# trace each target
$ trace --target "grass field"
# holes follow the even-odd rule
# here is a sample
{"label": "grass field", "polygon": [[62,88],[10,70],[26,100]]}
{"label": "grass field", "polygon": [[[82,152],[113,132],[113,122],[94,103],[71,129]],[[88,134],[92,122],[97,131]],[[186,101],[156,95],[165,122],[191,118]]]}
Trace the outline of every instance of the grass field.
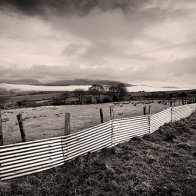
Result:
{"label": "grass field", "polygon": [[163,126],[157,131],[150,135],[146,135],[142,138],[137,137],[125,143],[116,146],[110,149],[105,149],[100,152],[93,153],[87,156],[80,157],[59,167],[47,171],[5,182],[0,182],[0,195],[29,195],[36,196],[40,195],[67,196],[71,195],[76,196],[90,195],[95,196],[123,196],[132,195],[137,196],[146,195],[177,196],[175,195],[191,196],[196,195],[196,119],[196,113],[188,118],[172,124],[167,124]]}
{"label": "grass field", "polygon": [[100,118],[99,109],[102,108],[104,116],[104,121],[109,121],[109,107],[113,105],[114,107],[114,117],[119,118],[135,116],[143,114],[143,105],[151,105],[151,112],[154,113],[161,111],[166,108],[169,107],[164,101],[160,102],[156,101],[150,102],[138,101],[136,102],[128,102],[112,103],[102,104],[80,105],[51,106],[46,106],[33,108],[29,108],[6,110],[2,110],[3,127],[3,131],[4,145],[14,143],[21,142],[21,138],[19,128],[16,117],[17,114],[22,114],[23,118],[23,122],[26,135],[28,141],[47,138],[56,136],[60,136],[64,134],[64,117],[66,112],[70,112],[71,116],[71,132],[75,132],[91,127],[95,125],[100,124]]}

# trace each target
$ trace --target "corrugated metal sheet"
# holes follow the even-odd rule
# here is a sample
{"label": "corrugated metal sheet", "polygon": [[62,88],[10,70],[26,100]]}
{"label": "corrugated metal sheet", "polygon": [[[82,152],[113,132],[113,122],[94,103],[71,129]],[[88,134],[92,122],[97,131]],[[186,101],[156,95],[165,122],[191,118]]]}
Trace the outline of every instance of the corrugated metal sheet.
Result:
{"label": "corrugated metal sheet", "polygon": [[110,147],[126,141],[135,136],[142,136],[145,134],[154,132],[161,126],[172,121],[176,121],[189,116],[193,112],[196,110],[196,103],[187,105],[170,108],[156,114],[150,116],[146,115],[120,119],[115,119],[80,132],[74,133],[66,136],[47,139],[34,141],[3,146],[0,147],[0,176],[1,180],[10,179],[34,173],[46,170],[64,164],[64,162],[85,154],[100,150],[106,147]]}
{"label": "corrugated metal sheet", "polygon": [[64,154],[65,160],[69,160],[84,154],[101,149],[108,147],[111,145],[111,122],[109,122],[93,127],[82,132],[77,133],[68,135],[68,137],[65,137],[61,140],[63,140],[63,144]]}
{"label": "corrugated metal sheet", "polygon": [[145,134],[149,133],[150,129],[149,123],[148,116],[138,116],[134,117],[122,119],[119,119],[113,120],[113,145],[116,145],[130,139],[131,138],[135,136],[141,136]]}
{"label": "corrugated metal sheet", "polygon": [[182,105],[184,106],[173,107],[172,110],[172,121],[174,122],[179,120],[183,118],[185,118],[191,115],[193,111],[192,108],[192,106],[186,105]]}
{"label": "corrugated metal sheet", "polygon": [[165,124],[166,123],[172,122],[171,121],[172,117],[171,116],[171,108],[169,108],[165,110],[155,114],[151,115],[150,119],[151,129],[151,133],[159,129],[159,127]]}
{"label": "corrugated metal sheet", "polygon": [[0,178],[3,180],[9,179],[29,174],[38,172],[58,166],[63,164],[64,162],[63,153],[62,149],[61,138],[52,138],[45,140],[41,140],[33,142],[21,143],[12,145],[4,146],[0,148],[0,165],[1,163],[0,172]]}

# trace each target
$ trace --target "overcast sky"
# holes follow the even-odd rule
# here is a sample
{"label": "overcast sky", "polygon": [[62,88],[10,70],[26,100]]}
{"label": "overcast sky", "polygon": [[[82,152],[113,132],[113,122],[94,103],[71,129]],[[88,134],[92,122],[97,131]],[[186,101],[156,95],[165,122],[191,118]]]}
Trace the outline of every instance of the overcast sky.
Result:
{"label": "overcast sky", "polygon": [[71,79],[81,78],[94,79],[105,79],[118,80],[135,84],[144,84],[162,86],[175,86],[184,87],[188,86],[195,87],[196,81],[196,0],[0,0],[0,79],[11,79],[30,78],[42,80]]}

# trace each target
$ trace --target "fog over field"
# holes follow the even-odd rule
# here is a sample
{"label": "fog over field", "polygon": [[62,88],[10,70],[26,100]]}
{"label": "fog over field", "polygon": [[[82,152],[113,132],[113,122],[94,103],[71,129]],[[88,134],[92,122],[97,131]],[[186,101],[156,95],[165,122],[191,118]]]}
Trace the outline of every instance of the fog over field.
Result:
{"label": "fog over field", "polygon": [[[24,85],[12,84],[0,83],[0,88],[8,90],[12,90],[27,91],[72,91],[76,89],[81,89],[88,90],[90,86],[91,85],[78,85],[60,86],[53,86],[35,85]],[[149,92],[156,91],[163,91],[180,90],[185,90],[190,88],[186,88],[168,87],[163,87],[149,86],[141,85],[137,85],[135,86],[127,87],[128,92],[132,92],[145,91]]]}

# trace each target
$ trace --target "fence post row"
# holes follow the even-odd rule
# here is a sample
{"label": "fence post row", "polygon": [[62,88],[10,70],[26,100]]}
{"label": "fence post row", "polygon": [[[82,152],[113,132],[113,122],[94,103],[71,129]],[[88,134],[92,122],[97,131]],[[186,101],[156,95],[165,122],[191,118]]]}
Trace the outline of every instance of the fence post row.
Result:
{"label": "fence post row", "polygon": [[17,117],[18,122],[21,135],[22,141],[22,142],[26,142],[26,138],[25,131],[23,127],[23,125],[22,114],[18,114]]}
{"label": "fence post row", "polygon": [[[15,144],[12,146],[8,146],[0,147],[1,152],[3,152],[0,159],[12,166],[11,169],[4,164],[0,165],[1,170],[0,171],[0,176],[1,180],[11,179],[17,177],[29,174],[22,171],[18,174],[14,172],[16,168],[18,169],[23,167],[23,164],[34,173],[43,170],[41,169],[38,170],[36,164],[32,164],[32,160],[25,159],[21,149],[19,149],[21,153],[17,153],[18,149],[14,149],[12,149]],[[91,153],[90,136],[87,140],[87,143],[80,143],[82,150],[78,151],[77,141],[82,138],[77,135],[73,135],[73,141],[75,141],[72,147],[73,154],[69,150],[69,155],[67,151],[70,147],[67,139],[71,139],[72,135],[68,136],[61,136],[61,147],[62,157],[56,159],[56,147],[53,155],[53,144],[59,147],[60,140],[58,138],[55,142],[51,137],[45,142],[49,143],[50,159],[58,162],[51,161],[53,165],[48,167],[55,167],[64,163],[69,159],[70,160],[81,155],[85,153]],[[192,105],[182,107],[182,111],[186,110],[185,114],[175,117],[181,111],[181,107],[176,110],[172,107],[171,107],[160,113],[154,118],[154,113],[153,115],[149,114],[145,116],[140,116],[143,125],[143,119],[145,122],[145,132],[139,133],[140,136],[147,133],[151,133],[156,130],[166,122],[170,122],[170,119],[172,123],[181,117],[184,118],[190,115],[190,110],[192,112],[196,111],[196,104]],[[123,138],[124,136],[122,132],[118,130],[119,124],[124,125],[122,121],[112,119],[112,120],[108,122],[107,126],[103,125],[102,134],[104,131],[104,127],[108,127],[105,129],[108,131],[107,136],[107,146],[114,146],[120,143],[125,141],[124,139],[130,139],[135,133],[131,134],[127,135],[126,130],[134,130],[133,121],[135,125],[134,116],[131,120],[130,124],[124,123],[126,124],[125,128],[127,129],[123,132],[128,136],[125,138]],[[23,142],[25,140],[26,140],[22,122],[22,116],[20,113],[17,117],[19,124],[20,129]],[[70,113],[66,113],[65,116],[66,130],[69,130],[67,133],[70,133]],[[104,135],[101,136],[101,142],[102,142],[98,148],[92,150],[96,151],[106,147],[104,141]],[[31,148],[32,144],[30,141],[29,144],[25,144],[22,148],[27,147],[29,152],[32,153],[34,152],[34,148],[35,147]],[[15,165],[15,157],[16,159],[20,158],[25,160],[19,162],[23,163],[20,165]],[[44,165],[44,163],[38,157],[37,161],[39,165],[40,163]],[[97,133],[99,131],[96,127],[96,138],[100,139]],[[36,148],[42,147],[39,142]],[[10,157],[14,155],[14,160],[10,160]],[[2,122],[1,115],[1,110],[0,113],[0,122]],[[45,145],[46,144],[43,140],[39,140]],[[0,123],[0,129],[2,132],[2,126]],[[82,137],[84,138],[85,134],[84,132]],[[9,154],[5,153],[9,150]],[[35,153],[34,158],[37,158]],[[165,115],[167,118],[164,120]],[[103,111],[102,113],[102,119],[103,117]],[[91,136],[94,137],[93,133]],[[92,140],[94,141],[99,142],[96,140]],[[171,114],[171,119],[169,118]],[[89,129],[87,133],[89,134]],[[18,144],[21,146],[23,144]],[[79,154],[74,154],[77,152]],[[155,124],[158,123],[158,126]],[[117,126],[115,129],[115,125]],[[99,110],[102,111],[102,109]],[[148,120],[148,122],[145,121]],[[48,147],[45,148],[48,149]]]}

